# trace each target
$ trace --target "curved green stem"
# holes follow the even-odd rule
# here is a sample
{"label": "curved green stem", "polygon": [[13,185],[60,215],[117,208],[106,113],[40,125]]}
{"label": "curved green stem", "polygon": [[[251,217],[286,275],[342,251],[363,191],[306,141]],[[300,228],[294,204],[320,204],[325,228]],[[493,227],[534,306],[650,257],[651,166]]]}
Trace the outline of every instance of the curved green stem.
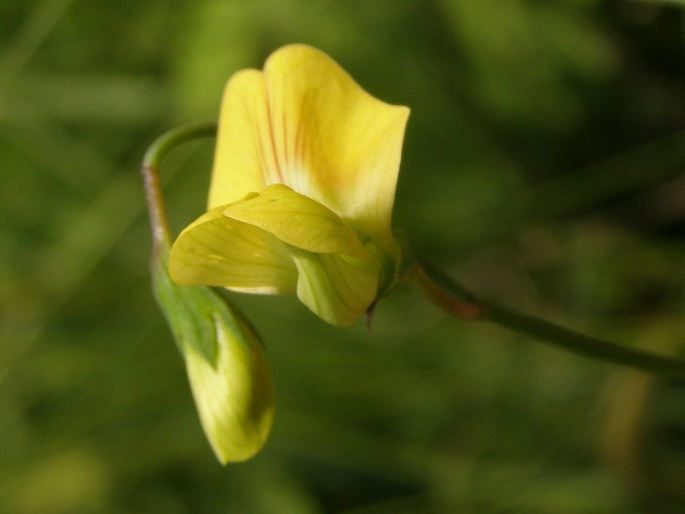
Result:
{"label": "curved green stem", "polygon": [[674,377],[685,377],[685,361],[609,342],[561,327],[539,318],[520,313],[496,303],[481,299],[440,271],[427,265],[416,262],[409,276],[410,282],[416,287],[431,301],[447,313],[460,318],[473,320],[477,319],[490,321],[581,355],[635,368],[649,373]]}
{"label": "curved green stem", "polygon": [[159,172],[162,161],[171,150],[184,143],[194,139],[205,137],[215,137],[217,130],[217,122],[204,122],[187,124],[170,130],[161,135],[150,145],[143,158],[141,172],[143,177],[153,241],[153,261],[163,248],[170,246],[171,240],[161,187]]}

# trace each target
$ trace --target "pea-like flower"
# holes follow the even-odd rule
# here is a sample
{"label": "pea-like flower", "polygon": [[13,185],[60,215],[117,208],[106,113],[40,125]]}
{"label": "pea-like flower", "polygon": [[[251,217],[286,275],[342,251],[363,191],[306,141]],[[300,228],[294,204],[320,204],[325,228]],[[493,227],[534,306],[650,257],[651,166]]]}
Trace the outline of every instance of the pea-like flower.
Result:
{"label": "pea-like flower", "polygon": [[305,45],[289,45],[271,54],[262,71],[249,69],[238,72],[228,81],[222,102],[216,151],[209,193],[208,211],[183,231],[173,245],[170,260],[170,276],[179,284],[220,286],[237,291],[270,294],[295,293],[308,308],[330,324],[341,326],[352,324],[393,283],[399,251],[392,235],[391,217],[408,108],[386,104],[365,92],[339,65],[322,52]]}

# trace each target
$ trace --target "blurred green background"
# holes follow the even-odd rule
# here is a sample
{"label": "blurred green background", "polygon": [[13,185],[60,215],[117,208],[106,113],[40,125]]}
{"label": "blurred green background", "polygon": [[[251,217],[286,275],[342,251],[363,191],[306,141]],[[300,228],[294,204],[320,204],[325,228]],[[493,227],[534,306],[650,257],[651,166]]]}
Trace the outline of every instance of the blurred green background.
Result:
{"label": "blurred green background", "polygon": [[[161,132],[179,123],[216,118],[224,81],[237,69],[261,66],[266,56],[282,44],[305,41],[329,53],[377,98],[411,107],[394,218],[408,233],[417,251],[488,297],[568,326],[624,343],[676,354],[685,342],[685,20],[681,1],[567,0],[149,0],[1,0],[0,5],[0,512],[13,514],[132,513],[674,513],[685,510],[685,387],[565,353],[493,325],[449,319],[410,290],[379,303],[370,337],[361,322],[346,331],[324,325],[294,299],[232,295],[263,334],[277,387],[277,410],[273,436],[256,459],[224,468],[217,463],[200,429],[180,357],[150,293],[147,267],[150,241],[138,166],[146,146]],[[163,174],[172,227],[177,231],[203,211],[214,143],[208,141],[184,145],[165,162]]]}

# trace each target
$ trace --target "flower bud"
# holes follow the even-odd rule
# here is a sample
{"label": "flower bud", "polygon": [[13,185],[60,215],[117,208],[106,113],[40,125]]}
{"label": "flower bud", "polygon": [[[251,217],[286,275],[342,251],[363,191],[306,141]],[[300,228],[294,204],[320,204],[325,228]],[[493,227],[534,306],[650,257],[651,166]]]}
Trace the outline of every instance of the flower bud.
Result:
{"label": "flower bud", "polygon": [[261,350],[259,337],[246,320],[223,298],[210,288],[202,286],[181,286],[171,280],[168,271],[168,247],[153,262],[153,283],[156,299],[166,318],[185,361],[191,388],[202,426],[214,452],[221,463],[247,460],[260,450],[270,433],[274,411],[274,391],[272,378]]}

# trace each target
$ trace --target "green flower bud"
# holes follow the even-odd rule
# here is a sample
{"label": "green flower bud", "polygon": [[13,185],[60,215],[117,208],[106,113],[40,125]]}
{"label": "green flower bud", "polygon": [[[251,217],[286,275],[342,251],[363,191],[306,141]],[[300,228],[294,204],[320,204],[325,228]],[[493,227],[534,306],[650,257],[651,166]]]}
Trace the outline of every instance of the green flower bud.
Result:
{"label": "green flower bud", "polygon": [[262,352],[259,337],[245,319],[223,298],[210,288],[202,286],[181,286],[171,280],[168,271],[169,249],[165,248],[152,263],[153,286],[157,302],[164,313],[185,361],[190,384],[203,429],[220,463],[247,460],[260,450],[270,433],[274,412],[274,393],[273,382]]}

